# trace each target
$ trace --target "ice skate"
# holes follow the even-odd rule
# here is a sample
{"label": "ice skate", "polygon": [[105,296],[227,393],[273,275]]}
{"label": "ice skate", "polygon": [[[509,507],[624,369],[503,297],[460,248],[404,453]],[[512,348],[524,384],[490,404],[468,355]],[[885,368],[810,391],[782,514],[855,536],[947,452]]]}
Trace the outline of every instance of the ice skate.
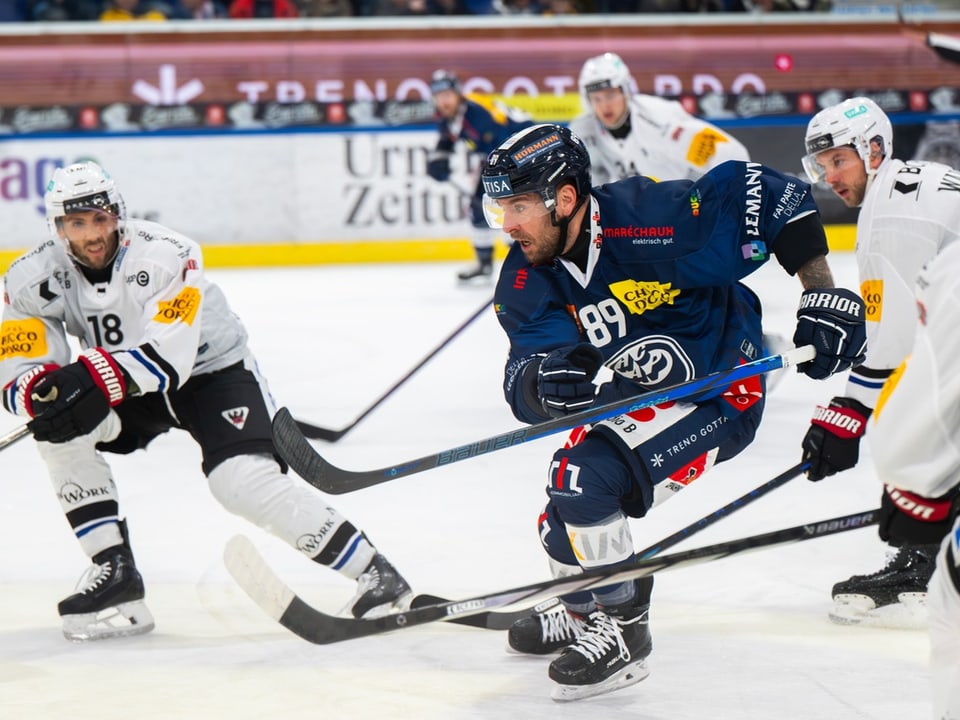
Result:
{"label": "ice skate", "polygon": [[412,598],[412,592],[408,584],[387,559],[378,552],[363,573],[357,579],[357,592],[343,612],[357,618],[371,618],[380,617],[394,611],[403,611],[408,609]]}
{"label": "ice skate", "polygon": [[600,609],[590,615],[585,631],[573,644],[568,646],[549,666],[549,677],[557,684],[552,693],[553,700],[564,702],[590,697],[624,688],[645,679],[649,674],[646,659],[653,647],[648,624],[648,605]]}
{"label": "ice skate", "polygon": [[493,265],[491,260],[483,261],[481,260],[457,273],[458,280],[462,283],[466,283],[491,279],[493,274]]}
{"label": "ice skate", "polygon": [[571,612],[561,603],[557,602],[544,610],[539,611],[535,609],[528,615],[517,620],[510,627],[508,633],[508,652],[519,654],[547,655],[557,652],[571,644],[583,634],[586,628],[586,623],[583,618]]}
{"label": "ice skate", "polygon": [[71,641],[80,642],[141,634],[151,631],[154,627],[154,619],[144,602],[145,590],[141,575],[136,568],[130,549],[122,544],[103,551],[93,557],[93,564],[84,574],[78,583],[77,592],[59,603],[58,611],[63,621],[63,634]]}
{"label": "ice skate", "polygon": [[923,628],[927,622],[926,599],[928,583],[934,570],[938,544],[924,545],[909,545],[899,548],[883,569],[868,575],[855,575],[844,581],[835,584],[832,591],[834,605],[828,617],[834,622],[840,624],[910,629]]}

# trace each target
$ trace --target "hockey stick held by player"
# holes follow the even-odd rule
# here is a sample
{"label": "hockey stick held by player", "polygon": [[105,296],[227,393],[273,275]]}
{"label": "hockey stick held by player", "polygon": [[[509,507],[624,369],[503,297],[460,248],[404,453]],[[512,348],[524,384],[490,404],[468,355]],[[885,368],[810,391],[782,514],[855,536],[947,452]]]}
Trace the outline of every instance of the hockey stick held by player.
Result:
{"label": "hockey stick held by player", "polygon": [[[518,421],[536,424],[548,419],[557,398],[546,393],[540,370],[555,351],[590,344],[613,376],[595,387],[592,403],[600,404],[756,360],[762,346],[761,301],[740,281],[773,256],[802,286],[794,341],[813,344],[816,356],[799,369],[814,378],[828,377],[861,361],[865,341],[863,301],[853,292],[835,287],[826,259],[826,236],[808,184],[755,163],[729,161],[696,179],[659,182],[636,176],[594,188],[591,181],[591,159],[583,142],[567,128],[546,123],[518,132],[490,154],[482,170],[486,218],[514,240],[495,289],[496,313],[510,343],[503,384],[504,396]],[[549,465],[546,508],[540,513],[539,532],[552,571],[558,576],[631,563],[635,557],[628,518],[645,516],[659,488],[692,482],[717,462],[729,461],[752,442],[765,407],[762,375],[751,382],[736,383],[599,422],[553,455]],[[614,690],[643,679],[651,646],[648,619],[653,582],[648,577],[564,596],[567,610],[587,620],[582,634],[549,665],[556,699],[568,700]],[[578,377],[572,394],[579,408],[592,401]]]}
{"label": "hockey stick held by player", "polygon": [[[386,611],[405,604],[411,593],[404,579],[358,528],[334,509],[322,495],[289,476],[276,453],[271,434],[272,400],[247,343],[247,332],[218,287],[207,279],[199,246],[190,238],[156,223],[128,218],[116,182],[99,165],[87,162],[56,169],[44,197],[51,238],[12,263],[6,276],[2,337],[29,337],[32,341],[3,348],[0,375],[4,408],[27,421],[67,520],[92,565],[75,593],[58,604],[66,637],[78,641],[147,632],[155,625],[145,602],[145,586],[134,561],[128,529],[120,511],[119,492],[105,455],[143,450],[159,435],[175,428],[189,432],[201,450],[203,471],[212,494],[224,508],[277,535],[309,559],[357,581],[357,593],[347,610],[355,616]],[[76,337],[85,349],[72,363],[68,334]]]}

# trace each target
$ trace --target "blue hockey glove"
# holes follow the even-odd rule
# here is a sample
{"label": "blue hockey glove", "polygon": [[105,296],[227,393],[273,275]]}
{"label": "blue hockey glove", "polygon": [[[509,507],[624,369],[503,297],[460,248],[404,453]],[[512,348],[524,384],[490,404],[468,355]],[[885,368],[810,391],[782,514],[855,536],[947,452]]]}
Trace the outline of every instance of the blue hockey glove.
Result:
{"label": "blue hockey glove", "polygon": [[443,182],[449,180],[451,173],[449,153],[434,152],[428,158],[426,169],[427,174],[436,181]]}
{"label": "blue hockey glove", "polygon": [[859,445],[872,410],[853,398],[834,397],[828,407],[817,406],[809,428],[802,442],[802,461],[811,463],[807,473],[808,479],[815,481],[853,467],[857,464],[859,457]]}
{"label": "blue hockey glove", "polygon": [[558,418],[590,407],[595,399],[596,387],[592,382],[603,363],[602,353],[590,344],[583,343],[576,346],[560,348],[549,353],[542,360],[538,371],[537,390],[543,410],[551,417]]}
{"label": "blue hockey glove", "polygon": [[849,290],[841,288],[807,290],[802,294],[797,315],[798,321],[793,340],[796,346],[812,345],[817,353],[813,360],[799,365],[798,369],[814,379],[824,379],[836,373],[860,364],[864,361],[866,346],[866,332],[864,318],[864,304],[860,296]]}
{"label": "blue hockey glove", "polygon": [[126,383],[122,370],[107,351],[95,348],[85,351],[78,361],[53,371],[40,378],[33,387],[31,393],[31,406],[35,416],[28,426],[36,440],[54,443],[62,443],[92,432],[107,416],[111,407],[120,403],[126,395]]}

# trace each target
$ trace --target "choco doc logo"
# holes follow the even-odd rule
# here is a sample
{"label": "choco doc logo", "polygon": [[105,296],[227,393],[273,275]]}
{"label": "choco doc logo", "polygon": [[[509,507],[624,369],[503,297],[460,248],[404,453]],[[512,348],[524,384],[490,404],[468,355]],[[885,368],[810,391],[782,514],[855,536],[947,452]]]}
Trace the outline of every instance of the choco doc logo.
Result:
{"label": "choco doc logo", "polygon": [[47,347],[44,324],[39,320],[34,318],[29,318],[21,320],[5,321],[0,326],[0,360],[10,359],[14,357],[41,357],[47,355]]}
{"label": "choco doc logo", "polygon": [[200,307],[201,295],[197,288],[185,287],[173,300],[158,302],[158,311],[153,320],[160,323],[170,324],[176,321],[182,321],[191,326]]}
{"label": "choco doc logo", "polygon": [[865,280],[861,285],[861,296],[864,300],[865,304],[865,321],[880,322],[882,316],[883,296],[883,279],[875,279],[873,280]]}
{"label": "choco doc logo", "polygon": [[680,293],[680,289],[672,289],[671,283],[645,282],[630,280],[625,280],[611,284],[609,288],[613,295],[617,298],[628,308],[630,312],[639,315],[665,304],[673,305],[675,299]]}

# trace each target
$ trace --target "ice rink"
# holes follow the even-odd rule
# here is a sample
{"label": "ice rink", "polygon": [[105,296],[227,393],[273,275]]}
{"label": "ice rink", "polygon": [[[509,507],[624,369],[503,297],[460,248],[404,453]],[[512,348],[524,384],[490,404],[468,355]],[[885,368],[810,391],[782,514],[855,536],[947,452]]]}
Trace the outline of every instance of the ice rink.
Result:
{"label": "ice rink", "polygon": [[[199,467],[199,453],[184,432],[161,437],[147,452],[111,459],[157,630],[143,636],[81,646],[63,639],[55,604],[70,592],[87,563],[65,522],[31,439],[3,450],[0,501],[0,718],[7,720],[301,719],[408,718],[435,720],[604,717],[643,720],[916,720],[930,717],[926,632],[839,627],[827,620],[831,585],[855,572],[872,572],[885,562],[885,549],[871,528],[663,573],[657,578],[651,620],[654,645],[649,679],[618,693],[564,705],[549,700],[548,659],[506,655],[505,634],[439,623],[337,645],[312,646],[267,618],[234,583],[222,565],[223,545],[238,531],[251,538],[287,582],[318,608],[337,612],[352,594],[353,582],[314,564],[259,529],[227,514],[210,496]],[[303,420],[334,429],[345,426],[492,295],[492,285],[459,289],[454,282],[455,264],[210,271],[248,327],[252,344],[277,401]],[[549,573],[535,532],[547,466],[561,434],[330,500],[386,553],[416,589],[457,599],[545,579]],[[352,470],[387,466],[517,428],[499,389],[507,344],[492,311],[483,316],[341,441],[319,447],[329,461]],[[772,391],[759,437],[745,452],[631,525],[638,549],[676,531],[795,464],[813,405],[843,391],[841,379],[819,382],[791,373]],[[815,484],[799,478],[677,546],[683,549],[874,508],[880,500],[866,442],[859,468]],[[748,279],[766,303],[765,328],[791,337],[800,285],[772,262]],[[840,284],[857,287],[852,254],[829,257]],[[2,413],[0,434],[17,426],[15,417]]]}

